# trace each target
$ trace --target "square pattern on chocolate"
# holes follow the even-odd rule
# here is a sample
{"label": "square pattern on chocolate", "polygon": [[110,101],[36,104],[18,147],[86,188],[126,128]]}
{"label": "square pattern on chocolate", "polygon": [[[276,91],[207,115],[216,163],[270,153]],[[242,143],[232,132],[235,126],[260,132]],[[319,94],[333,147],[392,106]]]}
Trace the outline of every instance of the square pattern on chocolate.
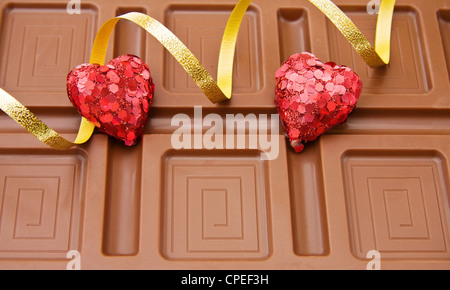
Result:
{"label": "square pattern on chocolate", "polygon": [[239,158],[223,156],[205,156],[197,158],[176,155],[166,158],[164,202],[164,231],[163,254],[169,259],[263,259],[268,257],[270,251],[269,244],[267,217],[265,178],[266,173],[262,161],[258,155],[250,154]]}
{"label": "square pattern on chocolate", "polygon": [[[190,7],[178,6],[173,6],[166,12],[166,25],[192,52],[199,60],[201,64],[205,67],[215,80],[217,76],[218,59],[223,33],[232,9],[218,9],[213,6],[202,6],[201,10],[194,6]],[[233,74],[235,93],[256,93],[260,91],[262,87],[261,64],[261,49],[259,13],[250,7],[242,22],[236,48],[235,60]],[[179,93],[194,93],[198,92],[198,87],[169,53],[165,52],[165,56],[166,60],[164,69],[166,78],[165,86],[169,91]]]}
{"label": "square pattern on chocolate", "polygon": [[80,233],[82,206],[82,191],[84,180],[84,157],[80,155],[65,155],[55,156],[38,154],[34,155],[10,155],[3,152],[0,157],[0,259],[13,258],[56,259],[65,259],[68,251],[75,250],[80,250]]}
{"label": "square pattern on chocolate", "polygon": [[3,59],[1,63],[0,78],[1,87],[20,99],[25,105],[41,105],[54,106],[59,105],[70,107],[66,94],[66,78],[69,71],[77,65],[89,61],[90,49],[95,35],[96,19],[97,12],[93,8],[83,9],[83,13],[79,15],[68,15],[64,6],[35,6],[11,5],[3,10],[4,23],[1,28],[2,37],[1,46],[1,51]]}
{"label": "square pattern on chocolate", "polygon": [[353,239],[356,255],[361,258],[365,258],[366,253],[372,249],[377,249],[382,253],[384,258],[398,259],[431,257],[438,258],[450,258],[449,248],[450,243],[447,221],[448,212],[447,207],[441,205],[446,203],[447,198],[447,184],[442,182],[447,173],[442,166],[443,162],[438,156],[416,156],[420,153],[409,156],[401,156],[401,152],[392,152],[392,157],[355,155],[350,154],[345,159],[344,165],[346,180],[348,208],[353,229]]}

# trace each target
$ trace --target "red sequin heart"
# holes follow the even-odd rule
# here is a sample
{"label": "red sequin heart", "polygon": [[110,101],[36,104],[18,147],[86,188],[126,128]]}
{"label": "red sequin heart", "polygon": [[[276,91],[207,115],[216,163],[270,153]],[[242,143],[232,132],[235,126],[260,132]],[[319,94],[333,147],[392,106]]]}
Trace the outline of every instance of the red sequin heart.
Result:
{"label": "red sequin heart", "polygon": [[105,66],[85,64],[80,65],[70,72],[67,79],[67,88],[69,98],[80,114],[91,122],[103,132],[123,141],[129,146],[134,145],[143,133],[143,129],[147,121],[149,109],[154,92],[154,86],[149,68],[143,61],[136,56],[130,55],[124,55],[112,60]]}
{"label": "red sequin heart", "polygon": [[317,57],[309,53],[302,53],[291,56],[276,73],[277,82],[275,103],[292,147],[298,152],[303,151],[305,142],[313,141],[321,135],[335,126],[346,121],[348,116],[354,109],[361,93],[363,85],[358,75],[349,68],[344,66],[339,66],[331,62],[323,64]]}

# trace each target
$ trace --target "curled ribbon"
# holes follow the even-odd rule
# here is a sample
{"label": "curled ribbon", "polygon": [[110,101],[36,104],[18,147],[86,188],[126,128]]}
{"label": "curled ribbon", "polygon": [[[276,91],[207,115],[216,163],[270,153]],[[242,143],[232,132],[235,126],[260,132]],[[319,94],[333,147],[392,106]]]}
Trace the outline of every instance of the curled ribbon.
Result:
{"label": "curled ribbon", "polygon": [[65,150],[77,145],[82,144],[88,141],[94,132],[95,126],[83,117],[82,119],[78,135],[75,141],[73,142],[68,141],[36,117],[33,113],[0,87],[0,108],[8,115],[42,142],[55,149],[61,150]]}
{"label": "curled ribbon", "polygon": [[393,14],[396,0],[382,0],[377,22],[375,47],[373,47],[364,35],[342,10],[337,7],[334,3],[329,0],[308,0],[325,14],[330,20],[341,32],[351,44],[357,52],[370,67],[375,68],[388,64],[390,61],[390,46]]}
{"label": "curled ribbon", "polygon": [[[158,21],[147,15],[135,12],[130,13],[110,19],[102,26],[98,32],[92,49],[90,63],[104,65],[109,39],[116,24],[122,19],[130,21],[140,26],[157,39],[175,58],[192,78],[207,97],[214,103],[230,99],[232,94],[232,84],[233,64],[237,37],[242,20],[252,0],[240,0],[232,12],[227,24],[222,41],[218,65],[218,79],[217,83],[187,47],[168,29]],[[376,43],[374,48],[350,19],[331,0],[308,0],[324,13],[337,27],[369,66],[374,67],[379,67],[389,63],[392,18],[395,4],[395,0],[383,0],[380,7],[380,11],[377,24]],[[74,142],[68,141],[41,121],[29,110],[4,90],[0,88],[0,109],[44,143],[55,149],[65,150],[88,141],[94,132],[95,126],[83,117],[77,137]]]}

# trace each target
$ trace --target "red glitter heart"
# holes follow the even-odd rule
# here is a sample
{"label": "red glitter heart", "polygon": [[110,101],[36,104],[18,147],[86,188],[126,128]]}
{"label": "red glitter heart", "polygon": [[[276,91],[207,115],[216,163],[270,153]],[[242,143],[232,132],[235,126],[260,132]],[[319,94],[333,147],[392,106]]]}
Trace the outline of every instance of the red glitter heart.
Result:
{"label": "red glitter heart", "polygon": [[147,121],[149,109],[155,88],[152,79],[149,68],[141,59],[133,55],[124,55],[112,60],[105,66],[86,64],[80,65],[70,72],[67,78],[67,88],[69,98],[80,114],[91,122],[103,132],[123,141],[129,146],[134,145],[143,133],[143,129]]}
{"label": "red glitter heart", "polygon": [[346,121],[348,116],[355,108],[362,90],[363,85],[358,75],[349,68],[344,66],[339,66],[331,62],[323,64],[317,57],[309,53],[302,53],[291,56],[276,73],[277,84],[275,104],[292,146],[296,152],[303,152],[305,142],[313,141],[333,127]]}

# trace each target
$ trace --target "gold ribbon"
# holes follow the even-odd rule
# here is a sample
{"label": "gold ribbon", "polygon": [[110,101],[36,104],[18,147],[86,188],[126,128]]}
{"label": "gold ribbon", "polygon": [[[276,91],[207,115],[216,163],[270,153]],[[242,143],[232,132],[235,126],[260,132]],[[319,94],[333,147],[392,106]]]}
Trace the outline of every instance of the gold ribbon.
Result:
{"label": "gold ribbon", "polygon": [[77,138],[73,143],[64,138],[37,118],[34,114],[4,90],[0,88],[0,108],[8,115],[42,142],[55,149],[61,150],[65,150],[77,145],[85,143],[89,140],[93,133],[95,126],[84,118],[82,119]]}
{"label": "gold ribbon", "polygon": [[395,8],[395,0],[382,0],[377,23],[375,49],[367,39],[351,20],[345,14],[342,10],[337,7],[334,3],[329,0],[308,0],[325,14],[330,20],[341,32],[351,44],[358,53],[370,67],[375,68],[388,64],[390,60],[390,53],[391,31],[394,8]]}
{"label": "gold ribbon", "polygon": [[[109,39],[116,24],[122,19],[128,20],[140,26],[157,39],[175,58],[192,78],[207,97],[214,103],[230,99],[232,94],[232,82],[233,66],[237,37],[242,20],[252,0],[240,0],[232,12],[227,24],[222,41],[218,65],[218,79],[217,84],[211,76],[187,47],[168,29],[158,21],[147,15],[135,12],[130,13],[110,19],[101,27],[96,37],[91,54],[90,63],[104,65]],[[330,19],[349,41],[369,66],[374,67],[385,65],[389,62],[392,18],[395,4],[395,0],[382,0],[377,26],[375,49],[350,19],[330,0],[308,0],[318,8]],[[0,88],[0,108],[13,119],[44,143],[55,149],[62,150],[87,142],[93,134],[95,126],[84,118],[82,119],[78,135],[74,142],[68,141],[41,121],[24,106],[5,91]]]}

